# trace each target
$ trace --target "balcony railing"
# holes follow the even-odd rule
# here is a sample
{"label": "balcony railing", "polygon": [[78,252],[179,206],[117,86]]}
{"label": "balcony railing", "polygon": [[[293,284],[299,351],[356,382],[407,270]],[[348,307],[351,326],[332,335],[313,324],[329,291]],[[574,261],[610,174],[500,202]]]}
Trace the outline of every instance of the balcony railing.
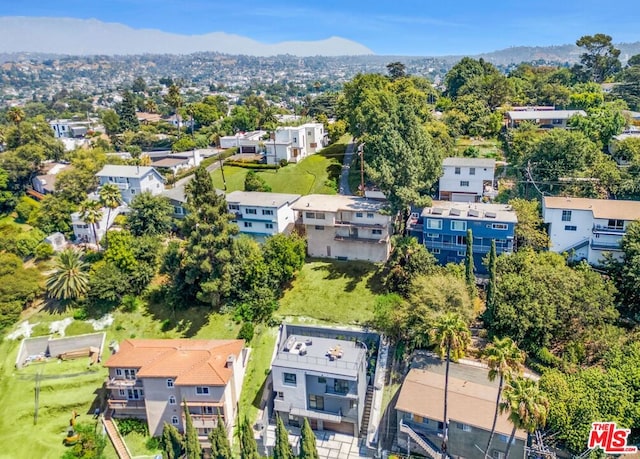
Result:
{"label": "balcony railing", "polygon": [[[459,244],[452,242],[446,242],[425,238],[424,242],[426,249],[437,248],[442,248],[451,250],[462,251],[466,251],[466,244]],[[473,253],[488,253],[492,247],[490,245],[478,244],[473,243]],[[510,243],[506,245],[496,245],[496,252],[498,253],[509,252],[513,251],[513,247]]]}
{"label": "balcony railing", "polygon": [[338,396],[342,397],[353,398],[357,397],[357,394],[354,388],[350,387],[346,390],[337,390],[333,387],[328,385],[325,388],[325,394],[333,396]]}
{"label": "balcony railing", "polygon": [[354,221],[336,220],[335,222],[335,226],[357,227],[372,228],[382,228],[385,226],[379,223],[369,223]]}
{"label": "balcony railing", "polygon": [[106,383],[106,389],[117,389],[138,388],[142,388],[142,381],[137,379],[110,378],[107,378]]}
{"label": "balcony railing", "polygon": [[381,243],[386,243],[388,240],[388,235],[380,238],[365,238],[357,236],[347,235],[340,235],[336,234],[333,240],[340,241],[348,241],[370,243],[376,244]]}
{"label": "balcony railing", "polygon": [[113,399],[108,399],[108,405],[110,409],[118,410],[125,409],[145,409],[145,401],[143,400],[114,399]]}
{"label": "balcony railing", "polygon": [[621,251],[622,250],[619,242],[601,242],[591,241],[590,245],[592,249],[599,250],[617,251]]}
{"label": "balcony railing", "polygon": [[593,225],[592,229],[593,233],[600,233],[617,234],[622,235],[626,233],[626,229],[618,227],[607,226],[601,225]]}
{"label": "balcony railing", "polygon": [[128,183],[118,182],[110,182],[110,183],[115,185],[121,190],[127,190],[129,189],[129,185]]}

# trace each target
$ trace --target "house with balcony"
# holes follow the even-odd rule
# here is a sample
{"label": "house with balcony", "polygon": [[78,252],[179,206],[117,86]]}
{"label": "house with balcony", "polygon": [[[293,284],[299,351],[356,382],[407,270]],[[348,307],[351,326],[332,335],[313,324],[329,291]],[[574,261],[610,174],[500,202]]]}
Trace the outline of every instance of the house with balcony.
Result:
{"label": "house with balcony", "polygon": [[146,420],[151,436],[159,436],[165,423],[175,426],[179,431],[185,432],[184,400],[203,447],[210,447],[208,435],[218,422],[223,421],[230,438],[236,416],[249,353],[242,340],[153,339],[128,339],[119,344],[112,344],[112,354],[104,364],[110,371],[105,385],[109,392],[108,407],[114,417],[132,417]]}
{"label": "house with balcony", "polygon": [[149,192],[153,195],[160,195],[164,190],[165,179],[162,176],[155,168],[146,166],[120,165],[106,165],[95,175],[98,177],[100,186],[107,184],[113,184],[117,185],[121,192],[122,200],[129,205],[135,196],[144,192]]}
{"label": "house with balcony", "polygon": [[513,252],[515,227],[517,223],[517,215],[511,206],[500,204],[470,203],[463,203],[448,201],[433,201],[432,206],[412,212],[407,224],[408,233],[418,239],[437,259],[440,264],[457,263],[464,261],[466,256],[467,230],[471,229],[473,238],[472,245],[474,266],[476,274],[486,274],[487,270],[482,261],[490,250],[492,240],[495,240],[497,254]]}
{"label": "house with balcony", "polygon": [[[399,392],[395,407],[397,414],[397,444],[402,452],[410,451],[430,458],[442,458],[443,426],[443,413],[445,377],[445,365],[437,358],[420,356],[424,364],[410,370],[405,379]],[[492,426],[498,389],[498,380],[489,381],[486,368],[456,363],[450,363],[448,389],[447,432],[448,436],[447,449],[448,457],[461,458],[476,458],[483,457],[482,451],[486,448]],[[496,433],[486,457],[497,459],[505,459],[505,453],[513,427],[506,412],[499,415],[496,425]],[[508,457],[524,459],[528,433],[518,428]]]}
{"label": "house with balcony", "polygon": [[619,260],[622,255],[620,244],[629,224],[640,219],[640,201],[594,199],[562,197],[544,197],[542,204],[543,221],[548,225],[548,232],[551,243],[550,250],[559,253],[567,253],[572,260],[586,260],[593,265],[601,265],[605,253],[609,253]]}
{"label": "house with balcony", "polygon": [[278,233],[290,233],[294,228],[296,217],[292,206],[299,199],[301,195],[278,193],[235,191],[226,195],[229,212],[235,216],[233,222],[238,225],[240,233],[261,239]]}
{"label": "house with balcony", "polygon": [[277,164],[283,160],[296,163],[308,156],[314,154],[327,145],[327,136],[322,123],[307,123],[299,126],[291,126],[278,128],[270,140],[265,141],[266,156],[268,164]]}
{"label": "house with balcony", "polygon": [[274,410],[288,426],[301,427],[305,417],[313,429],[334,431],[355,436],[366,433],[369,413],[365,415],[367,404],[370,410],[373,391],[373,376],[376,369],[367,367],[380,344],[379,334],[354,330],[282,324],[272,367]]}
{"label": "house with balcony", "polygon": [[439,180],[439,200],[462,202],[478,202],[485,198],[491,199],[497,195],[494,177],[495,173],[495,160],[488,158],[478,158],[451,157],[443,159],[443,174]]}
{"label": "house with balcony", "polygon": [[533,110],[514,110],[506,112],[506,126],[513,129],[523,122],[533,123],[541,128],[561,128],[566,129],[568,125],[568,121],[574,116],[587,116],[586,112],[583,110]]}
{"label": "house with balcony", "polygon": [[[127,210],[125,206],[119,206],[109,211],[107,207],[100,208],[101,218],[94,224],[88,224],[83,218],[81,212],[75,212],[71,214],[71,219],[75,242],[82,244],[90,244],[94,245],[99,243],[104,237],[107,232],[115,222],[116,217]],[[89,199],[98,198],[90,194]]]}
{"label": "house with balcony", "polygon": [[390,238],[392,231],[392,216],[386,211],[387,205],[386,201],[377,200],[353,196],[335,195],[315,195],[302,196],[292,207],[298,214],[298,224],[302,226],[306,235],[308,255],[312,257],[329,258],[344,260],[362,260],[376,262],[383,262],[387,260],[391,249]]}
{"label": "house with balcony", "polygon": [[267,131],[257,130],[258,131],[240,132],[230,136],[220,136],[219,143],[221,149],[235,148],[234,147],[238,149],[238,153],[256,154],[263,150],[263,146],[265,142],[263,139],[267,135]]}

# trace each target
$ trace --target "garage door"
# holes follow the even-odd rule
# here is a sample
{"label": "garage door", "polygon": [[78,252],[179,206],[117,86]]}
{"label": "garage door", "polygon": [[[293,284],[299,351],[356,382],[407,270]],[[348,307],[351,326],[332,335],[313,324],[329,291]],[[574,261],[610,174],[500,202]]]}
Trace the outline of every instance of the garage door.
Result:
{"label": "garage door", "polygon": [[353,435],[354,431],[354,424],[345,422],[340,423],[336,423],[325,421],[323,423],[324,430],[333,431],[346,434]]}

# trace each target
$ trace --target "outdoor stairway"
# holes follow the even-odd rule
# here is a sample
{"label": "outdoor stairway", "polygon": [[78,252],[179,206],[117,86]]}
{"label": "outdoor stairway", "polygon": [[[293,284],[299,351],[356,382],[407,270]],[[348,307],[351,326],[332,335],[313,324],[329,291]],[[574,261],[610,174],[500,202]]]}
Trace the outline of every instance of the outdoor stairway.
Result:
{"label": "outdoor stairway", "polygon": [[443,455],[438,451],[429,443],[410,427],[401,421],[400,424],[400,432],[407,434],[419,447],[425,451],[430,458],[435,459],[442,459]]}
{"label": "outdoor stairway", "polygon": [[111,410],[108,410],[102,420],[105,430],[108,436],[112,443],[117,454],[120,459],[133,459],[114,422],[111,417]]}
{"label": "outdoor stairway", "polygon": [[374,389],[372,385],[368,385],[365,399],[365,403],[363,415],[361,424],[360,435],[362,437],[367,435],[371,413],[373,397],[373,393]]}

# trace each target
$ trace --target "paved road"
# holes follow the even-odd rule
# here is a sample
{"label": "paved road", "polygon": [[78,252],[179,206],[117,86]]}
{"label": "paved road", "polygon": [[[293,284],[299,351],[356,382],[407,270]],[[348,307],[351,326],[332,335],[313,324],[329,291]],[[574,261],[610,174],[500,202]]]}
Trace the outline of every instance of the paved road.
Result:
{"label": "paved road", "polygon": [[[173,188],[183,187],[193,178],[193,174],[191,174],[179,180],[174,184]],[[212,172],[220,167],[220,161],[215,161],[210,165],[206,167],[207,171],[211,173]]]}
{"label": "paved road", "polygon": [[347,195],[352,195],[352,193],[349,184],[349,175],[350,167],[352,160],[355,148],[355,144],[352,139],[348,145],[347,145],[344,157],[341,175],[340,180],[340,194]]}

